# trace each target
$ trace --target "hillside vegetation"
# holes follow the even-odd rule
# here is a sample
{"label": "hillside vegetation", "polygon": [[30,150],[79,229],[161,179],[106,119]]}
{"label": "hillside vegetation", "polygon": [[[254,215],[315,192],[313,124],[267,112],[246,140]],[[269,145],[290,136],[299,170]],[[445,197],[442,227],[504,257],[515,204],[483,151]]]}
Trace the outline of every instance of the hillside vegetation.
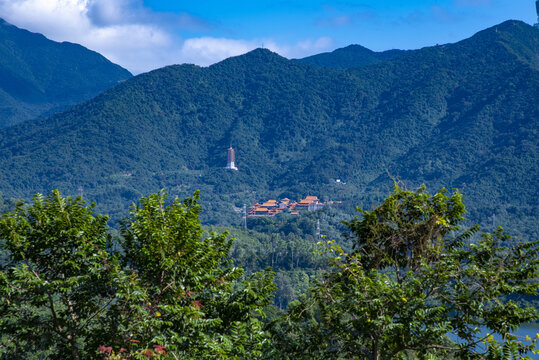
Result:
{"label": "hillside vegetation", "polygon": [[[0,358],[13,360],[62,359],[84,360],[187,359],[334,360],[355,359],[517,359],[536,352],[539,336],[517,336],[515,329],[539,318],[536,306],[525,307],[505,298],[536,294],[539,286],[539,241],[516,243],[501,228],[493,234],[478,234],[478,227],[461,227],[465,209],[461,194],[442,189],[431,196],[424,187],[409,192],[396,186],[393,192],[372,211],[363,210],[343,224],[352,248],[346,251],[334,239],[313,244],[305,237],[281,246],[284,239],[274,238],[277,231],[288,232],[291,241],[295,229],[308,233],[309,221],[255,223],[258,231],[269,225],[272,239],[263,239],[264,255],[258,245],[232,248],[234,241],[226,233],[204,232],[199,220],[198,193],[191,198],[169,200],[164,191],[141,198],[139,204],[132,207],[115,240],[111,239],[107,216],[94,215],[95,205],[88,206],[79,198],[64,197],[57,191],[35,197],[30,204],[19,203],[15,211],[0,217],[0,253],[5,254],[0,266]],[[271,268],[254,272],[236,265],[249,259],[237,251],[253,251],[251,268],[263,265],[271,254],[271,264],[282,269],[275,274]],[[271,304],[274,292],[280,308]],[[294,291],[303,292],[295,300]]]}
{"label": "hillside vegetation", "polygon": [[131,77],[130,72],[112,63],[101,55],[76,44],[66,42],[60,43],[49,40],[42,35],[20,29],[0,19],[0,127],[5,127],[28,119],[49,115],[92,97],[112,86]]}
{"label": "hillside vegetation", "polygon": [[[241,218],[232,208],[271,198],[288,197],[296,200],[308,194],[335,200],[349,200],[344,206],[361,205],[367,208],[389,190],[395,176],[412,188],[422,183],[438,188],[441,184],[464,189],[471,220],[483,223],[488,231],[495,225],[513,224],[508,230],[525,238],[537,238],[539,231],[537,195],[539,191],[538,127],[539,115],[539,31],[521,22],[508,21],[457,43],[411,51],[393,59],[350,69],[334,69],[288,60],[267,50],[259,49],[205,68],[191,65],[170,66],[134,77],[110,89],[91,100],[45,120],[30,121],[4,130],[0,133],[0,166],[5,170],[0,175],[0,190],[8,197],[27,198],[36,193],[58,188],[67,194],[76,194],[83,189],[85,199],[100,203],[98,210],[111,214],[115,219],[125,216],[125,209],[118,205],[162,188],[174,195],[187,196],[200,188],[205,209],[204,222],[211,224],[238,224]],[[225,170],[227,148],[231,145],[236,149],[237,172]],[[334,179],[343,179],[347,184],[335,184]]]}

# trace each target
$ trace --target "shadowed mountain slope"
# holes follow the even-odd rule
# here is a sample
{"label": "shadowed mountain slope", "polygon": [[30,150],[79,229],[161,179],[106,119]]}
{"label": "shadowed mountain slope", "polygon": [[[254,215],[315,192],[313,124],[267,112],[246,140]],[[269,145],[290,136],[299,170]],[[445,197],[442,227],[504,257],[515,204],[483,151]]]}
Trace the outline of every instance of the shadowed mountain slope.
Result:
{"label": "shadowed mountain slope", "polygon": [[0,19],[0,127],[8,126],[18,122],[53,113],[90,98],[121,81],[128,79],[131,75],[128,71],[119,66],[112,63],[102,56],[79,45],[65,42],[60,43],[49,40],[40,34],[32,33],[14,26]]}

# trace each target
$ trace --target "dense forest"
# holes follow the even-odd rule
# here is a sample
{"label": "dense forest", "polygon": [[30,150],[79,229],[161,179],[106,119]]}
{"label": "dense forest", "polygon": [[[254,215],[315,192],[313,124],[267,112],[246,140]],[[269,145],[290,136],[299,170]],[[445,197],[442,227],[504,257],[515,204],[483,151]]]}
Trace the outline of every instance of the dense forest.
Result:
{"label": "dense forest", "polygon": [[[370,211],[364,210],[342,222],[346,239],[330,239],[337,228],[330,225],[335,212],[330,209],[295,218],[257,219],[250,224],[252,230],[236,232],[238,239],[201,227],[199,216],[202,210],[197,194],[184,200],[172,199],[164,192],[149,195],[130,208],[130,214],[122,221],[119,232],[108,228],[109,217],[95,214],[95,206],[53,191],[47,196],[37,195],[30,204],[20,203],[0,219],[0,235],[3,260],[0,264],[0,359],[269,359],[382,359],[405,358],[451,359],[515,359],[534,351],[539,337],[511,335],[520,325],[539,319],[537,307],[522,307],[511,299],[535,294],[539,287],[539,242],[518,242],[500,228],[494,234],[480,233],[478,226],[463,226],[465,211],[462,194],[443,189],[432,195],[423,188],[411,192],[396,185],[394,191]],[[328,232],[317,238],[305,235],[312,231],[312,220],[319,221]]]}
{"label": "dense forest", "polygon": [[[237,227],[208,227],[206,231],[227,232],[235,239],[229,257],[249,274],[271,267],[275,273],[275,283],[277,288],[274,294],[274,304],[281,310],[286,309],[289,302],[297,299],[300,295],[305,293],[312,281],[320,277],[321,270],[327,268],[327,262],[316,254],[317,248],[317,243],[324,239],[336,240],[347,250],[351,248],[351,244],[343,236],[347,228],[341,222],[351,219],[353,213],[348,213],[337,207],[327,207],[323,210],[311,212],[303,212],[299,217],[282,214],[272,218],[265,217],[257,218],[249,218],[247,224],[248,230]],[[320,236],[317,235],[317,228],[320,228]]]}
{"label": "dense forest", "polygon": [[[537,145],[539,77],[539,31],[524,23],[510,20],[460,42],[399,53],[395,56],[359,66],[348,61],[358,48],[352,47],[324,55],[324,66],[284,58],[265,49],[259,49],[205,68],[192,65],[170,66],[134,77],[88,101],[50,118],[26,122],[0,131],[0,167],[10,170],[0,173],[0,188],[7,197],[28,199],[36,193],[56,188],[67,194],[82,194],[85,200],[98,202],[98,212],[110,214],[116,221],[126,215],[125,203],[163,188],[175,196],[185,197],[200,189],[205,210],[202,220],[207,225],[238,225],[242,219],[233,209],[271,198],[299,199],[310,194],[329,200],[344,200],[349,209],[358,204],[367,209],[391,189],[393,179],[402,180],[411,188],[422,185],[463,189],[467,197],[471,220],[492,231],[501,224],[523,239],[534,239],[539,235],[537,202],[539,166]],[[225,170],[226,150],[231,144],[236,150],[237,173]]]}

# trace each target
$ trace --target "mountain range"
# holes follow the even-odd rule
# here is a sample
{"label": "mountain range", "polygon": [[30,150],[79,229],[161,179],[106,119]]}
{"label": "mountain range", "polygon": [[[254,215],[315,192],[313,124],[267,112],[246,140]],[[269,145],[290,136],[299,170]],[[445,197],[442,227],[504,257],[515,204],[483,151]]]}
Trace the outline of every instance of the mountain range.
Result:
{"label": "mountain range", "polygon": [[19,122],[53,114],[90,98],[132,76],[130,72],[117,65],[112,63],[101,55],[76,44],[65,42],[60,43],[49,40],[42,35],[18,28],[0,19],[0,128],[15,124]]}
{"label": "mountain range", "polygon": [[[395,178],[412,187],[425,183],[433,191],[442,186],[461,189],[465,196],[470,218],[490,229],[493,225],[503,225],[524,238],[538,237],[539,151],[539,31],[520,21],[507,21],[459,42],[409,51],[372,52],[359,46],[352,46],[305,59],[289,60],[265,49],[258,49],[241,56],[230,58],[211,66],[173,65],[130,78],[101,93],[94,98],[47,118],[23,122],[0,131],[0,189],[5,196],[27,198],[36,192],[47,192],[54,188],[98,202],[101,211],[120,219],[125,202],[136,201],[140,196],[165,188],[173,195],[185,196],[200,188],[207,223],[238,223],[240,217],[232,208],[274,197],[299,198],[308,194],[367,207],[383,198]],[[226,152],[229,145],[235,148],[238,171],[225,170]]]}

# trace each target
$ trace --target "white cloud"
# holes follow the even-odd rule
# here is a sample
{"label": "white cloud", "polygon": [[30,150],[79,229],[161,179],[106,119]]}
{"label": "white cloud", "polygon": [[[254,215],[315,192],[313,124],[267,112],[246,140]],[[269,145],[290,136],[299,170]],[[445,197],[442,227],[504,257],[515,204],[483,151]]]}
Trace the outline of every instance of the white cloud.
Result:
{"label": "white cloud", "polygon": [[109,1],[97,0],[92,0],[88,2],[88,15],[92,20],[95,23],[99,25],[104,25],[126,23],[131,17],[132,12],[130,11],[129,2],[126,0]]}
{"label": "white cloud", "polygon": [[306,40],[299,42],[296,46],[295,52],[297,53],[297,56],[302,56],[302,54],[309,53],[309,55],[323,51],[326,51],[333,47],[334,47],[334,40],[330,37],[321,37],[314,40]]}
{"label": "white cloud", "polygon": [[280,45],[271,39],[237,40],[224,38],[200,37],[185,40],[181,49],[181,57],[188,62],[203,65],[209,65],[219,61],[228,57],[240,55],[257,48],[264,47],[285,57],[290,58],[302,57],[329,50],[333,48],[335,42],[329,37],[323,37],[316,39],[311,39],[300,41],[292,45]]}
{"label": "white cloud", "polygon": [[91,32],[82,40],[84,45],[101,53],[110,60],[123,66],[136,73],[147,71],[160,67],[168,65],[175,62],[175,55],[173,50],[174,40],[168,33],[154,26],[141,24],[127,24],[97,28],[93,28]]}
{"label": "white cloud", "polygon": [[144,6],[142,0],[0,0],[0,17],[21,28],[40,33],[55,41],[67,41],[78,43],[102,54],[110,60],[127,68],[135,74],[171,64],[190,63],[206,66],[228,57],[242,54],[255,48],[263,46],[287,57],[299,57],[330,49],[334,42],[329,38],[309,39],[293,44],[278,44],[270,39],[234,39],[210,37],[199,37],[183,39],[178,35],[183,30],[206,30],[210,27],[206,21],[186,13],[176,14],[155,13]]}
{"label": "white cloud", "polygon": [[247,52],[256,47],[255,43],[244,40],[238,40],[223,38],[202,37],[198,38],[193,38],[185,40],[181,49],[181,54],[185,62],[201,65],[209,65],[227,57],[239,55]]}
{"label": "white cloud", "polygon": [[6,0],[0,0],[0,15],[7,21],[20,27],[28,29],[32,31],[43,33],[53,39],[69,34],[73,37],[80,36],[85,28],[90,26],[89,20],[86,16],[87,6],[87,1],[81,0],[22,0],[18,1]]}

